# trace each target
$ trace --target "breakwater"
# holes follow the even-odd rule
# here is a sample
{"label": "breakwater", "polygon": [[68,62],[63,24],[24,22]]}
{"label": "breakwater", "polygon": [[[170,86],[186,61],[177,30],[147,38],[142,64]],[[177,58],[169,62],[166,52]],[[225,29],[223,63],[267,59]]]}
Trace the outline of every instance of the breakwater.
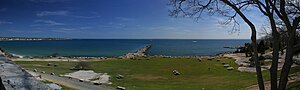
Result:
{"label": "breakwater", "polygon": [[152,44],[147,44],[146,46],[138,50],[134,53],[129,53],[123,56],[120,57],[123,58],[133,58],[143,56],[148,56],[145,54],[147,51],[148,50],[152,47]]}

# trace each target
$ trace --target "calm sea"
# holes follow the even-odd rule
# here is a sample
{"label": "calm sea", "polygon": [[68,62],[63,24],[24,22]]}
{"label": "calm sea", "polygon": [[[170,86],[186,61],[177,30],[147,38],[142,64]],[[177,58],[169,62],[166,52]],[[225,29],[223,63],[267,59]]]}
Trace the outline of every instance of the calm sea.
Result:
{"label": "calm sea", "polygon": [[150,43],[153,45],[146,54],[153,55],[157,55],[180,56],[194,56],[213,55],[224,52],[233,51],[232,49],[222,48],[225,46],[239,46],[245,43],[250,42],[250,40],[233,40],[229,39],[225,40],[209,39],[152,39],[154,40],[148,39],[72,39],[74,40],[69,40],[47,41],[0,41],[0,48],[3,48],[9,52],[15,54],[25,56],[45,56],[50,55],[54,53],[57,53],[63,56],[108,56],[106,57],[115,56],[120,56],[132,52],[134,52],[141,48]]}

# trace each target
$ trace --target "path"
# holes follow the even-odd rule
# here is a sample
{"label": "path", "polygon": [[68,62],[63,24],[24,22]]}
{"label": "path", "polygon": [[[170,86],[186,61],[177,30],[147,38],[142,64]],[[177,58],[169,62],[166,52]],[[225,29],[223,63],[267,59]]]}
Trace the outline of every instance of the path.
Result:
{"label": "path", "polygon": [[[288,85],[290,83],[296,82],[299,82],[300,80],[300,72],[299,72],[294,75],[289,77]],[[247,90],[259,90],[259,89],[258,85],[254,85],[250,86],[244,89]],[[271,89],[270,85],[270,81],[265,81],[265,90],[270,90]]]}
{"label": "path", "polygon": [[73,88],[79,90],[114,90],[114,88],[108,86],[100,85],[95,85],[91,83],[87,82],[80,82],[79,80],[75,79],[70,79],[65,77],[61,77],[53,75],[38,73],[32,72],[30,71],[28,72],[35,76],[41,75],[42,79],[48,80],[48,81],[56,83],[62,85]]}

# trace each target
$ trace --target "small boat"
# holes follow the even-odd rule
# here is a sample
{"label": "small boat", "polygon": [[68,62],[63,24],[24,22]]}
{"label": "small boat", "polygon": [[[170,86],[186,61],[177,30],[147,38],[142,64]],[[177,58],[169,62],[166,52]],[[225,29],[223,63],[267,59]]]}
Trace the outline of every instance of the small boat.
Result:
{"label": "small boat", "polygon": [[196,41],[191,41],[194,42],[198,42]]}

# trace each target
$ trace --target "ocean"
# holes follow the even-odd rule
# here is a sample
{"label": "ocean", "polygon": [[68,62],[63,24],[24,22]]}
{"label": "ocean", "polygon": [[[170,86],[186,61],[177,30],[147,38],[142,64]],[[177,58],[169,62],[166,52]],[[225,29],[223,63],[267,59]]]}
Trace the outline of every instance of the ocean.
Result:
{"label": "ocean", "polygon": [[148,44],[152,44],[152,47],[145,54],[152,55],[156,55],[179,56],[200,56],[215,55],[220,53],[234,51],[233,49],[224,48],[222,47],[229,46],[241,46],[251,41],[250,40],[242,39],[73,39],[71,40],[65,40],[43,41],[0,41],[0,47],[13,54],[24,56],[47,56],[52,54],[57,53],[62,56],[75,56],[98,57],[106,57],[119,56],[134,52]]}

